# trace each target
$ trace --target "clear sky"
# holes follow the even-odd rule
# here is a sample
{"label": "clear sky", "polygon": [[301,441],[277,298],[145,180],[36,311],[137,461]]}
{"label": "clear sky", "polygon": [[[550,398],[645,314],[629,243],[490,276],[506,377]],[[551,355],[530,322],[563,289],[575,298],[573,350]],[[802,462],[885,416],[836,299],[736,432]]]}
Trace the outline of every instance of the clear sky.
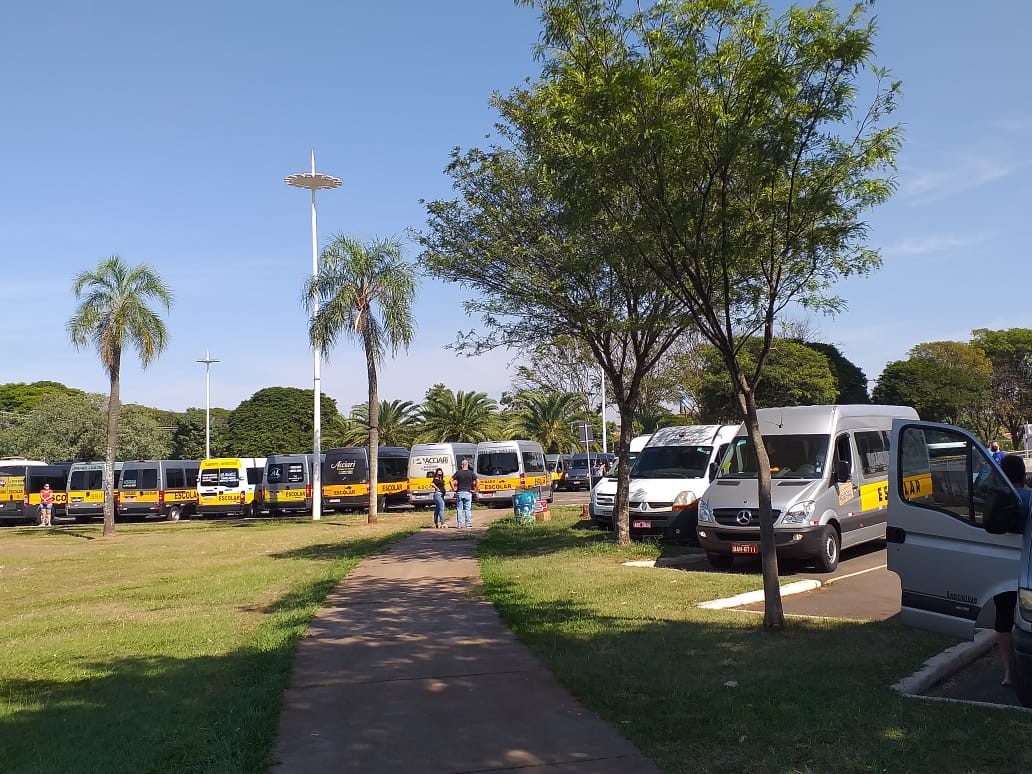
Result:
{"label": "clear sky", "polygon": [[[505,0],[265,3],[232,1],[161,4],[106,0],[14,0],[0,28],[0,100],[0,382],[51,379],[103,393],[108,383],[93,351],[77,352],[68,344],[63,325],[74,308],[70,278],[110,254],[154,265],[175,291],[168,350],[145,372],[133,355],[123,362],[122,400],[177,410],[204,404],[204,351],[222,361],[212,367],[212,405],[230,408],[266,385],[310,387],[312,367],[299,291],[311,263],[309,193],[284,185],[283,176],[306,170],[314,147],[319,169],[344,179],[343,187],[319,196],[319,244],[338,231],[369,239],[423,228],[426,214],[419,200],[448,197],[451,185],[443,173],[451,147],[482,144],[496,121],[487,99],[538,73],[531,49],[539,34],[536,14]],[[886,265],[876,274],[839,285],[850,309],[836,317],[811,320],[821,339],[836,344],[872,379],[919,341],[968,339],[973,328],[1029,327],[1027,237],[1020,229],[1032,204],[1032,89],[1026,55],[1032,4],[1018,0],[880,0],[876,59],[905,83],[898,119],[906,126],[896,197],[871,216],[871,243],[882,248]],[[423,281],[415,311],[420,330],[413,349],[383,367],[380,396],[419,401],[432,383],[499,396],[509,383],[510,352],[467,361],[442,348],[475,322],[463,314],[461,293],[439,282]],[[365,398],[365,365],[356,344],[340,343],[323,369],[323,388],[345,411]]]}

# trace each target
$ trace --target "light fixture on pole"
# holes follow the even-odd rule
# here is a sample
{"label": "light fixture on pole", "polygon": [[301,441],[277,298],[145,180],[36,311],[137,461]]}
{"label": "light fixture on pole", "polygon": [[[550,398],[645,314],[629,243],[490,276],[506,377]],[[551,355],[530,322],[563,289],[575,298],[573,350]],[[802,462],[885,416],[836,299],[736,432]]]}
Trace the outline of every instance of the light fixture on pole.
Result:
{"label": "light fixture on pole", "polygon": [[210,364],[221,362],[217,359],[212,359],[207,351],[204,359],[198,359],[196,362],[205,364],[206,368],[205,387],[205,394],[206,398],[205,403],[205,459],[211,458],[210,447]]}
{"label": "light fixture on pole", "polygon": [[[312,519],[318,521],[321,517],[321,396],[321,378],[320,373],[321,349],[313,343],[313,448],[312,481],[313,486]],[[333,189],[342,185],[342,179],[316,172],[314,149],[311,154],[311,172],[291,174],[283,180],[291,186],[309,189],[311,194],[312,277],[316,279],[318,272],[317,223],[316,191],[320,189]],[[318,295],[313,288],[312,307],[313,320],[319,310]]]}

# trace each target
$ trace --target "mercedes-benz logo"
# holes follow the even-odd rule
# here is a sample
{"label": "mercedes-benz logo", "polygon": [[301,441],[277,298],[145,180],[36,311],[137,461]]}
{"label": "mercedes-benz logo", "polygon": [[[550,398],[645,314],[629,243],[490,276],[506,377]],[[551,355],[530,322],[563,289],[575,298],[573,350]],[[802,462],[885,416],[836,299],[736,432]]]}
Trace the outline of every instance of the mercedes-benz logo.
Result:
{"label": "mercedes-benz logo", "polygon": [[751,522],[752,516],[750,511],[746,510],[740,510],[736,515],[736,520],[738,524],[743,526],[747,525]]}

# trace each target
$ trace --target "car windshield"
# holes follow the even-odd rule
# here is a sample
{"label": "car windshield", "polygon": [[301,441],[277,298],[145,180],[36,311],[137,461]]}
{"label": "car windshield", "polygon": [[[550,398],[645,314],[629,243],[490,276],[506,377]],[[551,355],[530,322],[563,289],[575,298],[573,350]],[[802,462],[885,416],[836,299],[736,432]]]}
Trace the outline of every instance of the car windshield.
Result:
{"label": "car windshield", "polygon": [[[824,477],[830,436],[822,434],[808,435],[774,435],[764,436],[764,444],[770,461],[771,475],[773,479],[799,479],[818,480]],[[756,479],[758,471],[758,463],[755,451],[749,438],[739,436],[731,443],[721,463],[718,477],[725,478]]]}
{"label": "car windshield", "polygon": [[712,451],[712,446],[656,446],[644,448],[635,461],[631,474],[632,478],[672,479],[677,478],[701,478],[707,475],[708,465]]}

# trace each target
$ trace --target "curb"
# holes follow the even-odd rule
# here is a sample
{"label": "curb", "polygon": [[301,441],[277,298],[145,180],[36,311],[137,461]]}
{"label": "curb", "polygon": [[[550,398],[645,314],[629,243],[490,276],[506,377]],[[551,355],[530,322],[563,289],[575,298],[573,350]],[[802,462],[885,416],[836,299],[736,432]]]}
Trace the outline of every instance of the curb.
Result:
{"label": "curb", "polygon": [[920,695],[946,677],[956,672],[979,658],[993,647],[995,641],[994,632],[990,630],[978,630],[972,642],[961,642],[928,659],[920,670],[892,685],[892,689],[906,695]]}
{"label": "curb", "polygon": [[[707,609],[727,609],[763,601],[765,597],[763,589],[740,594],[732,597],[700,603],[696,607]],[[808,579],[786,584],[780,587],[782,597],[795,594],[802,593],[820,588],[822,585],[821,581]]]}

